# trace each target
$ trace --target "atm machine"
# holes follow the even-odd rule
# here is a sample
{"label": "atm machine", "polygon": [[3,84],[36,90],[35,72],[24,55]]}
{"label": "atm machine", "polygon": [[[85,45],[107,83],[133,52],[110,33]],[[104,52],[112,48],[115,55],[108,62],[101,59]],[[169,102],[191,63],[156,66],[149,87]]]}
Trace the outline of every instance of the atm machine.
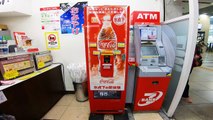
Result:
{"label": "atm machine", "polygon": [[160,110],[171,78],[171,73],[174,62],[174,58],[171,57],[174,56],[175,52],[174,53],[174,48],[170,47],[169,48],[170,42],[168,39],[162,41],[161,26],[159,25],[134,25],[134,40],[136,52],[136,61],[137,65],[136,78],[134,104],[134,111],[153,111]]}

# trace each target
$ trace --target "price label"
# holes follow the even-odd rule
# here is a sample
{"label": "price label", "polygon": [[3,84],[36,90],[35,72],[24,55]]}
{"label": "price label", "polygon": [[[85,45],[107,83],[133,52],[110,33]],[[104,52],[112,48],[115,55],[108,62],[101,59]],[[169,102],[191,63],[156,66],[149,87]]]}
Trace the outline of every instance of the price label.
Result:
{"label": "price label", "polygon": [[19,80],[26,80],[31,78],[39,74],[35,72],[33,73],[32,73],[28,75],[22,76],[24,77],[19,78]]}
{"label": "price label", "polygon": [[95,43],[91,43],[90,42],[89,47],[97,47],[97,44]]}
{"label": "price label", "polygon": [[42,73],[47,71],[51,68],[45,68],[39,71]]}
{"label": "price label", "polygon": [[120,50],[114,50],[114,54],[118,55],[122,53],[121,52]]}
{"label": "price label", "polygon": [[93,51],[93,55],[100,55],[100,51]]}
{"label": "price label", "polygon": [[118,47],[120,48],[124,48],[125,47],[125,43],[118,43]]}
{"label": "price label", "polygon": [[45,63],[43,62],[39,62],[38,64],[38,68],[42,68],[45,67]]}
{"label": "price label", "polygon": [[3,74],[5,75],[3,75],[6,80],[12,79],[18,77],[19,76],[19,72],[16,70],[10,70],[12,71],[8,71]]}

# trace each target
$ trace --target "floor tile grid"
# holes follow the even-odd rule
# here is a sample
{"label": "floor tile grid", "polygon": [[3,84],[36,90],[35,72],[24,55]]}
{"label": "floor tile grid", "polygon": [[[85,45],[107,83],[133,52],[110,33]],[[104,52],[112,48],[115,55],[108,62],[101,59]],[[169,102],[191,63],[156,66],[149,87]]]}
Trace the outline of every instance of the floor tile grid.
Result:
{"label": "floor tile grid", "polygon": [[[54,107],[52,107],[50,111],[41,119],[46,120],[51,120],[49,119],[53,120],[52,119],[56,120],[60,120],[63,115],[67,110],[69,106],[74,99],[74,96],[72,95],[64,95],[57,103]],[[64,108],[65,109],[60,109],[60,108]]]}
{"label": "floor tile grid", "polygon": [[[212,64],[206,64],[207,62],[204,61],[204,64],[200,67],[198,67],[194,68],[192,73],[190,76],[190,82],[189,80],[190,88],[190,96],[192,97],[193,103],[191,104],[189,104],[182,100],[181,101],[176,111],[174,117],[175,115],[176,120],[212,120],[213,116],[213,97],[210,96],[213,96],[213,76],[212,71],[213,73],[213,69],[210,65]],[[213,60],[213,54],[207,59],[209,60]],[[208,60],[208,63],[212,63],[213,62],[209,62]]]}
{"label": "floor tile grid", "polygon": [[[90,112],[89,106],[89,102],[88,101],[84,102],[77,102],[75,99],[74,95],[64,95],[66,96],[62,97],[60,101],[44,116],[43,119],[50,120],[50,119],[53,120],[88,120]],[[140,120],[144,119],[149,120],[163,120],[159,113],[149,113],[143,112],[141,113],[133,113],[133,115],[131,115],[130,120]],[[63,109],[56,109],[61,107],[66,107],[62,110]]]}

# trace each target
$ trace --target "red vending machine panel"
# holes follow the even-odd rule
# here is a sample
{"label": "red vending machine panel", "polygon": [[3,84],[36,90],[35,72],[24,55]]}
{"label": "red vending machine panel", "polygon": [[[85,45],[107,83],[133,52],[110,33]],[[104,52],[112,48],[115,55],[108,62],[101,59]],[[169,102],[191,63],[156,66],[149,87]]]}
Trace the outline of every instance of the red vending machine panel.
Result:
{"label": "red vending machine panel", "polygon": [[114,65],[113,67],[114,63],[114,57],[113,53],[109,54],[110,53],[106,54],[101,54],[100,57],[100,66],[101,64],[100,68],[100,72],[102,77],[113,77],[114,73]]}
{"label": "red vending machine panel", "polygon": [[161,107],[169,84],[170,80],[171,77],[138,77],[137,81],[136,90],[136,94],[134,102],[134,111],[147,111],[145,110],[151,111],[160,110]]}
{"label": "red vending machine panel", "polygon": [[128,50],[129,36],[129,6],[89,6],[85,8],[85,43],[86,51],[87,73],[89,82],[88,83],[89,93],[89,97],[91,113],[122,113],[124,112],[126,93],[127,71]]}

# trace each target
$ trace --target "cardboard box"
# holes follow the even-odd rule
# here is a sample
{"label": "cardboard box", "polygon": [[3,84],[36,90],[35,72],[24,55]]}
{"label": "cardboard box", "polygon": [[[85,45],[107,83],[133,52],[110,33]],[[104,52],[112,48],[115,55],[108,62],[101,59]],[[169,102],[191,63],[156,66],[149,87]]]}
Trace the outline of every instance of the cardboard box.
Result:
{"label": "cardboard box", "polygon": [[9,29],[8,28],[7,25],[1,24],[0,25],[0,29],[5,30]]}

